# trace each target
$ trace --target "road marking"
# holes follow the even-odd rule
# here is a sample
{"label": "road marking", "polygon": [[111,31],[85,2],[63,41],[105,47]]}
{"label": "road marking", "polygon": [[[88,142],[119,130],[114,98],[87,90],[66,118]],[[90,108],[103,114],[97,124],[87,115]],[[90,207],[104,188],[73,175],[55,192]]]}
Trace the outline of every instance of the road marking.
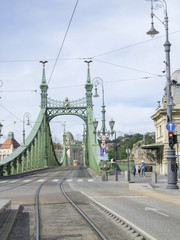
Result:
{"label": "road marking", "polygon": [[42,182],[46,180],[47,179],[41,179],[37,180],[37,182]]}
{"label": "road marking", "polygon": [[138,231],[148,239],[154,240],[158,240],[152,236],[139,227],[128,220],[122,216],[121,216],[113,211],[109,208],[95,200],[94,200],[92,196],[91,197],[87,194],[83,192],[80,193],[82,193],[90,199],[93,199],[91,200],[97,203],[97,204],[101,206],[105,209],[112,213],[114,215],[118,217],[132,227],[137,231]]}
{"label": "road marking", "polygon": [[88,182],[93,182],[95,180],[91,179],[88,179]]}
{"label": "road marking", "polygon": [[158,209],[147,207],[145,207],[145,211],[152,211],[162,215],[166,217],[168,217],[170,216],[166,214],[164,213],[163,213]]}
{"label": "road marking", "polygon": [[33,180],[31,179],[26,179],[28,180],[24,180],[21,182],[29,182]]}
{"label": "road marking", "polygon": [[12,181],[9,182],[12,183],[19,181],[17,180],[14,180]]}
{"label": "road marking", "polygon": [[77,182],[83,182],[83,179],[78,179]]}
{"label": "road marking", "polygon": [[5,183],[9,181],[5,180],[4,181],[0,181],[0,183]]}
{"label": "road marking", "polygon": [[58,182],[59,180],[60,179],[55,179],[51,182]]}
{"label": "road marking", "polygon": [[151,189],[152,190],[153,189],[151,185],[148,183],[130,183],[129,186],[129,190],[138,190]]}
{"label": "road marking", "polygon": [[131,196],[125,195],[121,196],[123,195],[119,196],[91,196],[94,198],[104,198],[102,199],[109,198],[145,198],[148,196],[137,196],[131,195],[133,196],[129,195]]}
{"label": "road marking", "polygon": [[72,179],[67,179],[66,181],[68,182],[72,182]]}

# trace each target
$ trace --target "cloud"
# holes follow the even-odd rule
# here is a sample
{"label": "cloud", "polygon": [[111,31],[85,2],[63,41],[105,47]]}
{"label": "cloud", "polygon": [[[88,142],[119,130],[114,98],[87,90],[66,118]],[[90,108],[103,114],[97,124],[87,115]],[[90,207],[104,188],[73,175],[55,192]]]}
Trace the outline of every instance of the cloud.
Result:
{"label": "cloud", "polygon": [[[165,30],[163,25],[155,18],[155,27],[161,33],[152,40],[146,33],[150,27],[150,2],[139,0],[134,1],[130,0],[123,1],[111,0],[93,0],[79,1],[75,14],[53,74],[50,80],[51,73],[73,10],[76,1],[72,0],[64,1],[55,0],[49,1],[28,1],[13,0],[13,2],[1,0],[0,17],[1,40],[0,49],[1,54],[0,63],[0,78],[3,82],[1,89],[1,105],[6,108],[1,108],[1,121],[3,125],[3,133],[6,137],[9,131],[14,131],[18,141],[22,143],[22,120],[25,112],[31,112],[31,121],[35,122],[39,112],[40,100],[40,87],[42,75],[42,64],[39,64],[39,60],[48,60],[46,67],[46,76],[49,83],[48,96],[58,100],[64,100],[66,96],[71,100],[76,100],[85,96],[84,86],[86,82],[87,72],[87,66],[84,62],[85,58],[94,56],[93,62],[90,67],[92,79],[99,76],[103,79],[106,110],[106,124],[113,117],[116,122],[116,130],[126,132],[130,131],[137,132],[154,131],[154,125],[151,117],[156,107],[156,101],[161,100],[164,93],[166,78],[156,76],[162,74],[161,70],[164,66],[165,54],[163,45],[165,41]],[[167,1],[168,7],[170,41],[172,45],[171,50],[171,71],[179,70],[179,55],[180,17],[179,13],[180,5],[180,0]],[[71,122],[67,127],[74,135],[82,134],[83,128],[81,119],[70,118]],[[98,90],[100,99],[94,99],[94,116],[101,122],[102,89],[99,85]],[[52,127],[52,133],[62,140],[62,125]],[[156,12],[159,18],[163,20],[163,9],[159,8]],[[60,117],[60,121],[65,121],[66,117]],[[27,127],[27,134],[31,129]],[[38,90],[37,93],[31,90]]]}

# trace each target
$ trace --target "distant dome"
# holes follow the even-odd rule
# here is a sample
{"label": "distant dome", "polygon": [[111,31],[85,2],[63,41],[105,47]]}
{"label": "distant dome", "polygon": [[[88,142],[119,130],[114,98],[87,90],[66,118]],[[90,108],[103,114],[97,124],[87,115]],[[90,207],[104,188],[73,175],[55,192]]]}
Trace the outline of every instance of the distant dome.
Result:
{"label": "distant dome", "polygon": [[74,141],[74,138],[71,132],[66,132],[66,140],[73,141]]}
{"label": "distant dome", "polygon": [[178,84],[180,84],[180,69],[176,70],[171,76],[171,80],[173,80],[177,81]]}

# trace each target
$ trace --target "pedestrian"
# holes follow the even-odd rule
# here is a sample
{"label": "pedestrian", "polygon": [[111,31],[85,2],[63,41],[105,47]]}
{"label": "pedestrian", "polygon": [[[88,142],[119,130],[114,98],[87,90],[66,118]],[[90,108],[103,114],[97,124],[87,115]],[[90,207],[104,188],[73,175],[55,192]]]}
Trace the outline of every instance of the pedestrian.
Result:
{"label": "pedestrian", "polygon": [[141,163],[142,177],[144,176],[145,177],[146,168],[146,164],[142,159]]}
{"label": "pedestrian", "polygon": [[134,163],[132,169],[132,171],[135,178],[136,172],[136,168]]}
{"label": "pedestrian", "polygon": [[140,165],[139,167],[138,165],[138,177],[140,177],[141,169]]}

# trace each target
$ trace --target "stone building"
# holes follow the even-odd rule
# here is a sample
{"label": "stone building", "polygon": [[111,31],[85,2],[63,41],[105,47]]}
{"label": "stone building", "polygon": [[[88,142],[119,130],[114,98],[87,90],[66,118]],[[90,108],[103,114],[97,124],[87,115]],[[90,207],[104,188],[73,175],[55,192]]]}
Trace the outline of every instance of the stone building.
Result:
{"label": "stone building", "polygon": [[8,135],[8,139],[4,142],[0,148],[0,160],[4,160],[4,159],[15,151],[20,145],[14,138],[14,134],[13,132],[9,132]]}
{"label": "stone building", "polygon": [[73,136],[72,133],[68,132],[65,133],[66,137],[66,142],[64,143],[63,141],[63,147],[66,147],[67,161],[69,166],[72,166],[74,160],[78,160],[78,161],[80,165],[83,161],[83,155],[81,145],[81,143],[76,141]]}
{"label": "stone building", "polygon": [[[165,175],[167,175],[168,169],[167,159],[168,141],[168,132],[166,128],[167,120],[166,103],[166,90],[165,93],[163,97],[161,103],[159,100],[158,102],[158,106],[154,113],[152,117],[151,117],[154,122],[156,134],[156,142],[155,144],[145,145],[141,147],[145,149],[150,149],[156,151],[156,172]],[[172,74],[171,79],[171,91],[173,103],[172,110],[172,121],[175,123],[176,127],[174,133],[177,134],[178,143],[180,139],[180,69],[179,69]],[[178,145],[177,143],[174,147],[175,150],[179,153]],[[177,157],[177,162],[179,166],[179,157]]]}

